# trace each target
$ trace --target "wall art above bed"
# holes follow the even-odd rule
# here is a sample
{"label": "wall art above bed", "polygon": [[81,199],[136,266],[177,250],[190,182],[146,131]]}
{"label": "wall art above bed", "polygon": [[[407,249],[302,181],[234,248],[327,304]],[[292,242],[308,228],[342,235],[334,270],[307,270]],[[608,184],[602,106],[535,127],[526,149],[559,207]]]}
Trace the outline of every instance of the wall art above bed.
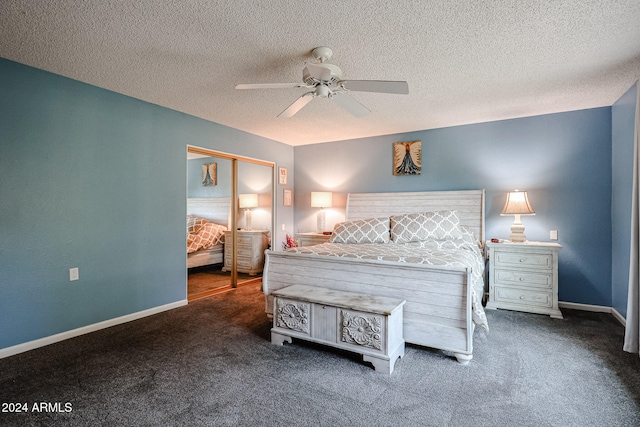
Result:
{"label": "wall art above bed", "polygon": [[202,186],[217,186],[217,163],[202,164]]}
{"label": "wall art above bed", "polygon": [[421,150],[421,141],[411,141],[409,142],[397,142],[393,144],[393,175],[397,176],[406,175],[417,175],[421,174],[422,153]]}

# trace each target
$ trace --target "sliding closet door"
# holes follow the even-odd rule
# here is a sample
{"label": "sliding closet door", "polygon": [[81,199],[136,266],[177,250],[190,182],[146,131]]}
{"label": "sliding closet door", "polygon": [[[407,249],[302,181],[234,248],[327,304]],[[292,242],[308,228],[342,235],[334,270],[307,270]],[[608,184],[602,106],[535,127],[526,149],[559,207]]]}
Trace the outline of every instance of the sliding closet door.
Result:
{"label": "sliding closet door", "polygon": [[[224,271],[230,271],[230,287],[236,287],[238,283],[238,272],[258,277],[262,272],[264,257],[264,250],[270,247],[274,226],[274,171],[275,167],[274,163],[193,147],[188,147],[189,156],[207,156],[206,160],[200,160],[198,164],[205,164],[209,161],[218,163],[218,178],[215,186],[220,186],[216,191],[210,190],[216,195],[210,197],[229,197],[230,201],[228,226],[229,230],[225,235],[225,258]],[[193,174],[189,163],[189,175]],[[203,175],[203,187],[205,180],[205,175]]]}
{"label": "sliding closet door", "polygon": [[224,252],[220,243],[224,238],[224,229],[211,226],[213,224],[219,224],[230,230],[232,217],[231,212],[233,197],[233,160],[226,158],[189,151],[187,157],[187,216],[201,218],[211,223],[206,229],[201,229],[199,223],[195,228],[187,229],[187,251],[192,252],[187,255],[189,272],[188,279],[188,298],[192,299],[217,290],[230,289],[232,285],[230,274],[223,271],[224,257]]}

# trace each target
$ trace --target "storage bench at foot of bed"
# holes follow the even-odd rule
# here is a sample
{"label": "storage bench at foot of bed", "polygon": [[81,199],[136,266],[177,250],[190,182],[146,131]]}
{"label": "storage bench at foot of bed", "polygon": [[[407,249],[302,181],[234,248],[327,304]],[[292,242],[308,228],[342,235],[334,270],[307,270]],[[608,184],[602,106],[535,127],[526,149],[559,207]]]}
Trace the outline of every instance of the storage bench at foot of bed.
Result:
{"label": "storage bench at foot of bed", "polygon": [[302,285],[294,285],[273,292],[274,300],[273,327],[271,331],[271,343],[281,345],[286,341],[291,343],[293,337],[359,353],[363,356],[363,360],[372,363],[375,370],[391,374],[397,359],[404,356],[405,343],[403,337],[403,310],[404,300],[327,289]]}

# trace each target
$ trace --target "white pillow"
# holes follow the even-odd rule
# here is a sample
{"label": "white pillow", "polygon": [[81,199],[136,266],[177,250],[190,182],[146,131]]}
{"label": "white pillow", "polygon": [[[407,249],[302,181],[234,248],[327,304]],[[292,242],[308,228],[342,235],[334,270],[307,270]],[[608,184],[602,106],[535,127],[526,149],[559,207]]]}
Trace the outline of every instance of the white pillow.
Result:
{"label": "white pillow", "polygon": [[335,225],[330,242],[333,243],[350,243],[354,244],[375,243],[386,243],[390,242],[389,229],[390,220],[388,216],[383,218],[374,218],[340,223]]}
{"label": "white pillow", "polygon": [[459,226],[459,219],[455,210],[444,210],[440,211],[399,215],[390,217],[390,222],[391,240],[397,243],[403,243],[433,239],[442,240],[458,239],[462,238],[462,233]]}

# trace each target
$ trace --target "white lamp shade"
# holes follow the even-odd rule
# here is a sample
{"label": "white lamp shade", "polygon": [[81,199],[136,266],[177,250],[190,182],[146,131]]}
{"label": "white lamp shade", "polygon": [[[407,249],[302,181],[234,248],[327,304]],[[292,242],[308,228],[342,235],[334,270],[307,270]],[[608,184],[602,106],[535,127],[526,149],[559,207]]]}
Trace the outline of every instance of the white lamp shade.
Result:
{"label": "white lamp shade", "polygon": [[531,206],[528,200],[528,196],[526,191],[521,191],[515,190],[515,191],[507,193],[506,203],[500,215],[535,215],[535,212]]}
{"label": "white lamp shade", "polygon": [[253,208],[258,207],[258,195],[256,194],[240,194],[239,197],[239,206],[241,209],[248,208]]}
{"label": "white lamp shade", "polygon": [[328,208],[332,207],[332,192],[311,192],[311,207]]}

